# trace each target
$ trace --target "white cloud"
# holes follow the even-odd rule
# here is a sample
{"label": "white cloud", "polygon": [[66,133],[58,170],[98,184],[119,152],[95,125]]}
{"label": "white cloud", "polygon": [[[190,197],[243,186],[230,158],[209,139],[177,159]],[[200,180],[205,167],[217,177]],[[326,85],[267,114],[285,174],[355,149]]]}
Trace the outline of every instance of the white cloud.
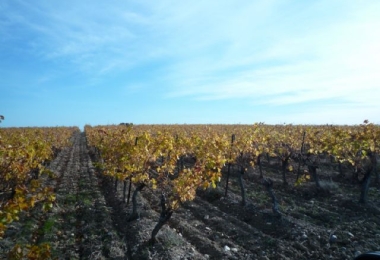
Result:
{"label": "white cloud", "polygon": [[[173,88],[168,97],[188,96],[198,100],[209,100],[243,98],[250,98],[256,103],[274,105],[285,105],[336,98],[340,102],[348,102],[371,105],[374,110],[379,111],[378,98],[380,94],[380,75],[378,71],[380,64],[380,35],[375,33],[380,27],[380,20],[377,15],[380,11],[380,4],[375,3],[371,5],[347,6],[346,14],[342,18],[333,13],[325,19],[332,24],[327,26],[326,22],[320,23],[321,17],[313,17],[312,10],[308,10],[310,17],[308,22],[311,26],[307,31],[304,27],[299,34],[296,22],[288,18],[287,24],[294,24],[295,28],[284,27],[279,25],[268,24],[268,29],[274,29],[270,33],[253,26],[251,35],[258,35],[250,39],[246,34],[238,34],[229,39],[232,44],[226,44],[227,51],[220,53],[220,57],[204,56],[191,58],[174,65],[169,72],[174,82]],[[247,31],[248,25],[242,25],[238,32]],[[239,49],[234,46],[247,46],[252,45],[250,49]],[[264,17],[270,20],[280,13],[271,13],[269,17]],[[329,9],[329,2],[326,3],[318,9]],[[272,35],[273,39],[264,39]],[[233,24],[232,28],[240,28]],[[262,43],[258,41],[263,37]],[[240,17],[243,21],[246,17]],[[319,24],[325,25],[319,28]],[[212,53],[212,46],[209,50]]]}

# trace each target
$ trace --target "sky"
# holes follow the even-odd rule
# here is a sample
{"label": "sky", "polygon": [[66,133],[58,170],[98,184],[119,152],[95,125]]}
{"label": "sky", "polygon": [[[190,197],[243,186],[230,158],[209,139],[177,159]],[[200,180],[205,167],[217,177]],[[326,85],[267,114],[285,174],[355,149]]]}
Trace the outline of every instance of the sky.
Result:
{"label": "sky", "polygon": [[267,0],[151,1],[144,0],[112,1],[88,0],[78,1],[24,0],[1,0],[0,5],[0,114],[5,117],[0,127],[41,126],[74,126],[114,124],[129,122],[136,124],[252,124],[256,122],[271,124],[361,124],[365,119],[380,124],[380,0],[357,1],[343,0]]}

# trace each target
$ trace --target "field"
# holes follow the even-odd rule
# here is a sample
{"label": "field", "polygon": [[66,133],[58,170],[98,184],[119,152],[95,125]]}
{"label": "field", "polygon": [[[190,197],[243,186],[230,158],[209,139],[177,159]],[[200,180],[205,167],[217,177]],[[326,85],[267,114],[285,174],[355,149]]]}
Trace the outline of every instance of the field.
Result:
{"label": "field", "polygon": [[[150,241],[152,231],[161,217],[160,191],[147,186],[137,196],[138,216],[136,220],[128,221],[132,211],[132,203],[126,204],[123,182],[119,182],[115,188],[115,181],[111,176],[103,174],[103,169],[97,165],[102,159],[96,149],[88,144],[85,133],[76,132],[72,139],[73,145],[62,149],[48,165],[48,169],[55,173],[56,177],[46,182],[54,188],[56,199],[52,208],[46,211],[36,207],[20,214],[19,220],[9,224],[3,238],[0,242],[0,254],[3,259],[16,258],[25,258],[35,244],[39,248],[34,251],[41,257],[45,252],[48,257],[54,259],[352,259],[363,252],[380,250],[380,193],[379,186],[374,184],[369,187],[368,203],[362,204],[358,203],[361,187],[359,183],[352,184],[350,173],[342,177],[334,164],[324,161],[319,166],[321,188],[317,188],[314,182],[306,179],[296,186],[296,173],[288,171],[287,176],[288,185],[284,185],[281,173],[281,162],[275,158],[262,159],[261,164],[265,177],[273,180],[273,192],[278,202],[280,214],[275,214],[272,208],[273,202],[260,176],[258,167],[248,167],[242,178],[246,194],[246,202],[243,206],[239,180],[241,172],[237,165],[231,167],[228,193],[225,197],[225,189],[227,170],[226,166],[221,169],[221,178],[216,188],[196,188],[196,197],[192,200],[184,201],[158,233],[155,243]],[[184,161],[185,166],[193,164],[189,159]],[[133,183],[132,192],[137,186]]]}

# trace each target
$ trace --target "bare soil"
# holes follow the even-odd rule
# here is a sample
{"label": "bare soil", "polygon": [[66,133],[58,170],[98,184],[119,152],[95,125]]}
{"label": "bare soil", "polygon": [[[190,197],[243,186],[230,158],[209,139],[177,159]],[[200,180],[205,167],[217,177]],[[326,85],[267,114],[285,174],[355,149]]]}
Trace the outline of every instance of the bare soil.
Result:
{"label": "bare soil", "polygon": [[[216,189],[200,190],[195,200],[182,205],[158,234],[157,241],[153,246],[148,243],[151,233],[159,218],[160,213],[159,194],[145,187],[138,197],[139,216],[137,220],[129,222],[128,217],[132,210],[132,204],[128,205],[123,197],[123,186],[121,182],[115,190],[114,181],[104,176],[94,167],[93,162],[98,160],[87,145],[85,135],[81,133],[74,137],[74,147],[61,150],[55,160],[51,162],[50,169],[56,173],[57,178],[49,183],[56,188],[57,202],[52,211],[45,213],[37,209],[22,216],[20,222],[13,223],[0,243],[0,254],[4,260],[8,252],[16,243],[33,244],[49,242],[52,248],[52,256],[56,259],[232,259],[352,259],[361,253],[380,250],[380,190],[376,187],[370,187],[369,203],[365,206],[358,203],[360,186],[335,179],[337,173],[330,168],[321,169],[321,178],[326,180],[326,187],[323,191],[317,190],[313,182],[306,182],[297,187],[290,185],[284,186],[277,162],[264,162],[264,175],[271,178],[274,182],[273,190],[279,202],[281,217],[272,213],[272,202],[263,185],[256,169],[252,169],[243,176],[247,195],[247,203],[243,207],[241,203],[240,188],[237,180],[238,170],[234,169],[231,176],[228,195],[224,198],[225,172],[220,184]],[[294,183],[295,175],[290,172],[287,176],[289,183]]]}

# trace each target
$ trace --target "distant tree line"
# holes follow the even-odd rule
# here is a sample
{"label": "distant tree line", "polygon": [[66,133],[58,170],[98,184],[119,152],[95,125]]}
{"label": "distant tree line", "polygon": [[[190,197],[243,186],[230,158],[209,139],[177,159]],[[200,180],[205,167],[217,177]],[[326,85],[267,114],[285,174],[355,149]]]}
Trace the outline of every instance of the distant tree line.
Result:
{"label": "distant tree line", "polygon": [[120,123],[119,125],[129,126],[133,126],[133,123]]}

